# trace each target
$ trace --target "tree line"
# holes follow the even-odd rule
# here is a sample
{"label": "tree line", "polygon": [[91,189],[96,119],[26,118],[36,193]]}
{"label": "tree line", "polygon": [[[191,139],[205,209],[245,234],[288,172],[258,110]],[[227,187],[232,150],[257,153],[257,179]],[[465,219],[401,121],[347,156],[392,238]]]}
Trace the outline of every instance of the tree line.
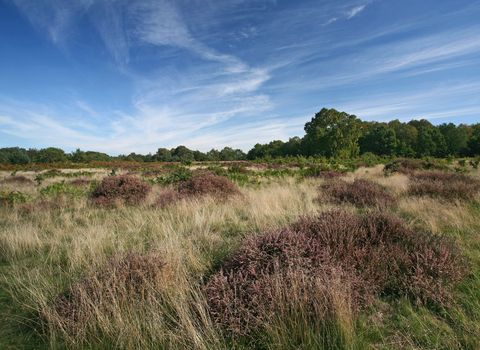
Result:
{"label": "tree line", "polygon": [[96,161],[178,162],[189,163],[196,161],[227,161],[248,160],[290,157],[322,157],[348,160],[369,153],[380,156],[419,157],[431,156],[439,158],[452,157],[472,157],[480,155],[480,123],[470,125],[462,124],[445,123],[435,126],[427,120],[413,120],[402,123],[398,119],[388,122],[362,121],[354,115],[332,109],[323,108],[304,126],[305,134],[302,138],[295,136],[286,142],[276,140],[266,144],[257,144],[246,153],[239,149],[225,147],[221,150],[213,149],[205,153],[197,150],[191,150],[182,145],[172,149],[159,148],[155,154],[140,155],[132,152],[128,155],[111,156],[101,152],[77,150],[66,154],[62,149],[51,147],[39,150],[14,147],[0,149],[0,164],[52,163],[69,161],[77,163],[86,163]]}

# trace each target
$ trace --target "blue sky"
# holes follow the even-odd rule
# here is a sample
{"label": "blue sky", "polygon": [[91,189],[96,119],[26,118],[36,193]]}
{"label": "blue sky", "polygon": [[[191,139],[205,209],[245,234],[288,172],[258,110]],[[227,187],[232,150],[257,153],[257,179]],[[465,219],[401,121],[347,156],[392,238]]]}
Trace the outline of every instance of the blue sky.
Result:
{"label": "blue sky", "polygon": [[480,121],[480,1],[423,0],[419,1],[365,0],[326,1],[314,0],[0,0],[0,147],[18,146],[28,148],[60,147],[68,152],[76,149],[101,151],[112,155],[155,152],[160,147],[171,148],[182,145],[203,151],[227,146],[248,151],[255,144],[304,136],[303,127],[322,107],[334,108],[370,121],[427,119],[436,125],[446,122],[473,124]]}

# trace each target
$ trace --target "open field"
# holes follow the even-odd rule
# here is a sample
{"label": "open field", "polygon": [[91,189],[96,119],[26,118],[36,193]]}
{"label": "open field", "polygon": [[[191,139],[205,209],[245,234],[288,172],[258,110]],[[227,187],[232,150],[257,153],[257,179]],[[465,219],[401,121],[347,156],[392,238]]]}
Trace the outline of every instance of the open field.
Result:
{"label": "open field", "polygon": [[[235,183],[239,193],[220,197],[216,194],[194,195],[169,177],[170,169],[159,177],[143,178],[152,188],[138,204],[129,205],[128,200],[116,199],[107,206],[92,204],[91,191],[105,177],[130,173],[121,169],[112,174],[111,169],[62,169],[60,174],[79,173],[73,177],[56,175],[39,179],[34,171],[18,171],[14,177],[23,176],[31,181],[5,181],[13,176],[8,172],[0,172],[0,192],[3,196],[0,212],[0,349],[46,348],[204,349],[480,349],[480,219],[480,171],[470,168],[467,176],[455,178],[424,177],[425,171],[384,174],[382,165],[334,175],[333,179],[320,176],[301,176],[293,170],[269,173],[238,167],[224,174],[215,167],[209,170],[227,176]],[[325,276],[315,279],[315,285],[323,291],[317,303],[323,311],[311,314],[312,300],[303,301],[301,297],[307,288],[293,276],[282,287],[275,302],[282,306],[267,310],[271,317],[261,318],[260,327],[249,328],[238,313],[240,332],[220,322],[221,317],[212,312],[211,279],[229,266],[225,264],[253,235],[278,231],[308,215],[312,216],[340,208],[348,218],[368,218],[378,212],[401,219],[407,230],[451,238],[461,255],[456,261],[465,263],[456,280],[438,267],[432,267],[431,278],[446,285],[451,301],[438,302],[424,290],[410,292],[403,287],[396,291],[372,287],[372,299],[356,308],[348,271],[334,268]],[[358,201],[362,194],[343,194],[330,190],[334,183],[343,191],[348,191],[363,178],[372,189],[382,191],[382,202],[375,196],[373,202]],[[77,178],[94,180],[93,184],[74,187],[68,184]],[[173,191],[182,194],[159,205],[158,199]],[[418,183],[434,192],[422,193],[413,186]],[[446,262],[456,254],[447,251],[442,256]],[[452,194],[443,188],[451,185],[458,189]],[[141,180],[142,172],[135,172],[132,176]]]}

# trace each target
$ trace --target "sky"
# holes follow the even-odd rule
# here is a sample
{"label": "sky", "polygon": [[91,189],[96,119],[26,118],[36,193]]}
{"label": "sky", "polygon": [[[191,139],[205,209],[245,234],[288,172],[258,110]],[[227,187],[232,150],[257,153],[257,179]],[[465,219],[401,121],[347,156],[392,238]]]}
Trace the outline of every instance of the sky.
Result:
{"label": "sky", "polygon": [[366,121],[378,121],[426,119],[436,125],[449,122],[469,124],[480,123],[480,0],[341,0],[0,0],[0,147],[46,148],[57,147],[69,152],[78,149],[104,152],[111,155],[156,152],[158,148],[172,148],[182,145],[194,150],[206,151],[228,147],[249,151],[255,144],[304,136],[303,126],[324,107],[346,112]]}

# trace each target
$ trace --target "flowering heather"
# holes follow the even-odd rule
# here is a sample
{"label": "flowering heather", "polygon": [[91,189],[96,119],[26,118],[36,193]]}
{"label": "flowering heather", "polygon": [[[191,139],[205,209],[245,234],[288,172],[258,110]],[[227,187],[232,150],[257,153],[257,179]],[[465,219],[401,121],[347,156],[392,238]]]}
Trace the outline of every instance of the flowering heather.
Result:
{"label": "flowering heather", "polygon": [[105,206],[111,205],[115,200],[120,199],[124,200],[127,204],[132,205],[138,204],[145,199],[153,187],[149,184],[145,183],[133,176],[127,175],[123,175],[121,176],[117,176],[105,177],[101,183],[93,190],[91,197],[94,204]]}
{"label": "flowering heather", "polygon": [[[212,316],[227,331],[242,334],[247,334],[262,327],[273,315],[280,313],[280,309],[299,306],[298,298],[303,300],[303,308],[313,322],[328,320],[335,308],[333,301],[336,292],[343,289],[346,303],[355,311],[371,304],[375,295],[407,296],[415,303],[433,305],[448,305],[452,298],[453,286],[460,281],[465,274],[468,266],[457,247],[449,239],[422,233],[411,229],[402,221],[386,213],[377,213],[361,216],[338,210],[332,210],[313,216],[306,216],[283,230],[270,231],[246,237],[237,253],[225,262],[220,272],[212,276],[207,287],[207,294]],[[332,290],[331,286],[336,283],[336,288]]]}
{"label": "flowering heather", "polygon": [[412,180],[409,186],[409,193],[413,195],[428,195],[434,197],[441,197],[447,199],[472,199],[480,190],[480,181],[466,175],[457,173],[449,173],[430,171],[428,172],[417,172],[411,175]]}
{"label": "flowering heather", "polygon": [[158,198],[156,205],[163,208],[176,201],[185,198],[196,196],[200,196],[209,195],[214,197],[219,200],[225,200],[232,196],[240,194],[240,192],[234,183],[233,183],[223,176],[216,176],[210,173],[199,173],[185,181],[181,181],[177,186],[176,190],[164,192]]}
{"label": "flowering heather", "polygon": [[325,183],[321,187],[325,195],[333,201],[338,203],[347,202],[360,207],[373,206],[377,206],[381,209],[396,206],[398,202],[396,198],[381,187],[375,183],[369,180],[356,178],[352,184],[342,181],[333,181]]}

